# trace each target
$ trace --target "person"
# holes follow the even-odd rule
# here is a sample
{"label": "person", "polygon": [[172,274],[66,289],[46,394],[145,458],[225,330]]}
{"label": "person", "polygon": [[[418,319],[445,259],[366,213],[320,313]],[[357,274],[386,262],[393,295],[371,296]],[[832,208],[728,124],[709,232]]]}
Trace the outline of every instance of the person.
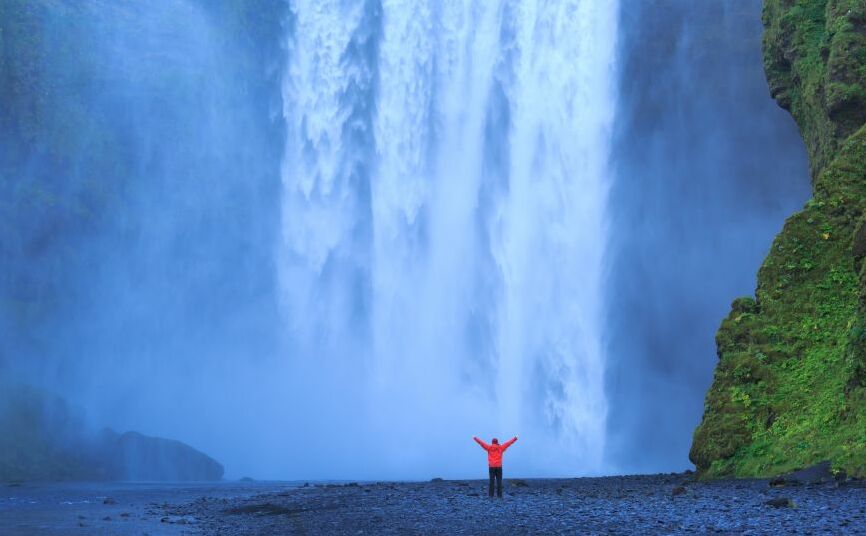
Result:
{"label": "person", "polygon": [[494,481],[496,482],[497,496],[502,499],[502,456],[506,449],[516,442],[519,437],[515,437],[500,446],[497,438],[492,438],[492,444],[486,444],[477,437],[472,437],[488,454],[489,478],[489,497],[493,497],[494,489]]}

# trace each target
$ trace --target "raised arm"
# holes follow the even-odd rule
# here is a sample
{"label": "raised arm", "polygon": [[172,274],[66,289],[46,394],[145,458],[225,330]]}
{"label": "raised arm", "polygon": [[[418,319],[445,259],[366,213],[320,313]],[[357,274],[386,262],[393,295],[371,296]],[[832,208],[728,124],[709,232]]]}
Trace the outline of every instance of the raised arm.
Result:
{"label": "raised arm", "polygon": [[489,446],[477,437],[473,437],[474,441],[476,441],[483,449],[488,450],[489,450]]}
{"label": "raised arm", "polygon": [[516,436],[510,440],[503,444],[503,451],[507,449],[509,447],[515,442],[517,441],[518,437]]}

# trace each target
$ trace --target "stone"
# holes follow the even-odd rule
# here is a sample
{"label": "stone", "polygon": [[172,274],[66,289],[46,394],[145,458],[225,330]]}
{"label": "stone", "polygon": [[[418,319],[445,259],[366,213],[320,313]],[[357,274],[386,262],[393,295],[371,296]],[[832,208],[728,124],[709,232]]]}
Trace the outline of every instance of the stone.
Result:
{"label": "stone", "polygon": [[764,504],[771,507],[778,508],[795,508],[795,503],[790,498],[786,497],[780,497],[772,499],[765,502]]}

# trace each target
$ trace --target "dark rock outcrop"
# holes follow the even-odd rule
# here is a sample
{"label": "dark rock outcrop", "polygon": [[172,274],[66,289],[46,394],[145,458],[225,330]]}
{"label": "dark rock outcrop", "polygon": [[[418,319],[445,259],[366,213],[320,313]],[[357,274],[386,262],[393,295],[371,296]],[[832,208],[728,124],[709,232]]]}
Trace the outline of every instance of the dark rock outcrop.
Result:
{"label": "dark rock outcrop", "polygon": [[836,476],[832,471],[832,466],[830,461],[825,461],[807,468],[798,470],[778,477],[771,480],[768,484],[772,487],[797,486],[808,484],[818,484],[836,481]]}
{"label": "dark rock outcrop", "polygon": [[119,435],[111,430],[105,430],[102,435],[100,448],[107,478],[111,480],[152,481],[212,481],[221,479],[224,471],[223,466],[207,455],[179,441],[146,436],[136,432],[127,432]]}

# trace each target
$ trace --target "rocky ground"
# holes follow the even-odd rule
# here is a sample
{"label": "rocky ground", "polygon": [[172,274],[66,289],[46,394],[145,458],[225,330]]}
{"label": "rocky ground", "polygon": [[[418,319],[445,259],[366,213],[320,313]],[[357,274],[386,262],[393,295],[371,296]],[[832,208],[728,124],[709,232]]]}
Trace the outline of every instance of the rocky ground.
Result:
{"label": "rocky ground", "polygon": [[[504,499],[488,499],[485,480],[437,481],[414,483],[276,484],[239,484],[196,487],[151,489],[147,494],[119,494],[114,505],[96,501],[85,513],[56,504],[41,516],[67,515],[66,525],[42,525],[56,528],[59,533],[104,534],[197,534],[235,535],[330,534],[490,534],[507,532],[511,534],[709,534],[866,534],[866,482],[854,481],[809,484],[791,481],[770,484],[767,480],[695,482],[690,475],[659,475],[627,477],[507,480]],[[23,517],[0,503],[0,534],[51,533],[20,524],[22,519],[38,522],[38,509]],[[28,511],[19,505],[17,513]]]}

